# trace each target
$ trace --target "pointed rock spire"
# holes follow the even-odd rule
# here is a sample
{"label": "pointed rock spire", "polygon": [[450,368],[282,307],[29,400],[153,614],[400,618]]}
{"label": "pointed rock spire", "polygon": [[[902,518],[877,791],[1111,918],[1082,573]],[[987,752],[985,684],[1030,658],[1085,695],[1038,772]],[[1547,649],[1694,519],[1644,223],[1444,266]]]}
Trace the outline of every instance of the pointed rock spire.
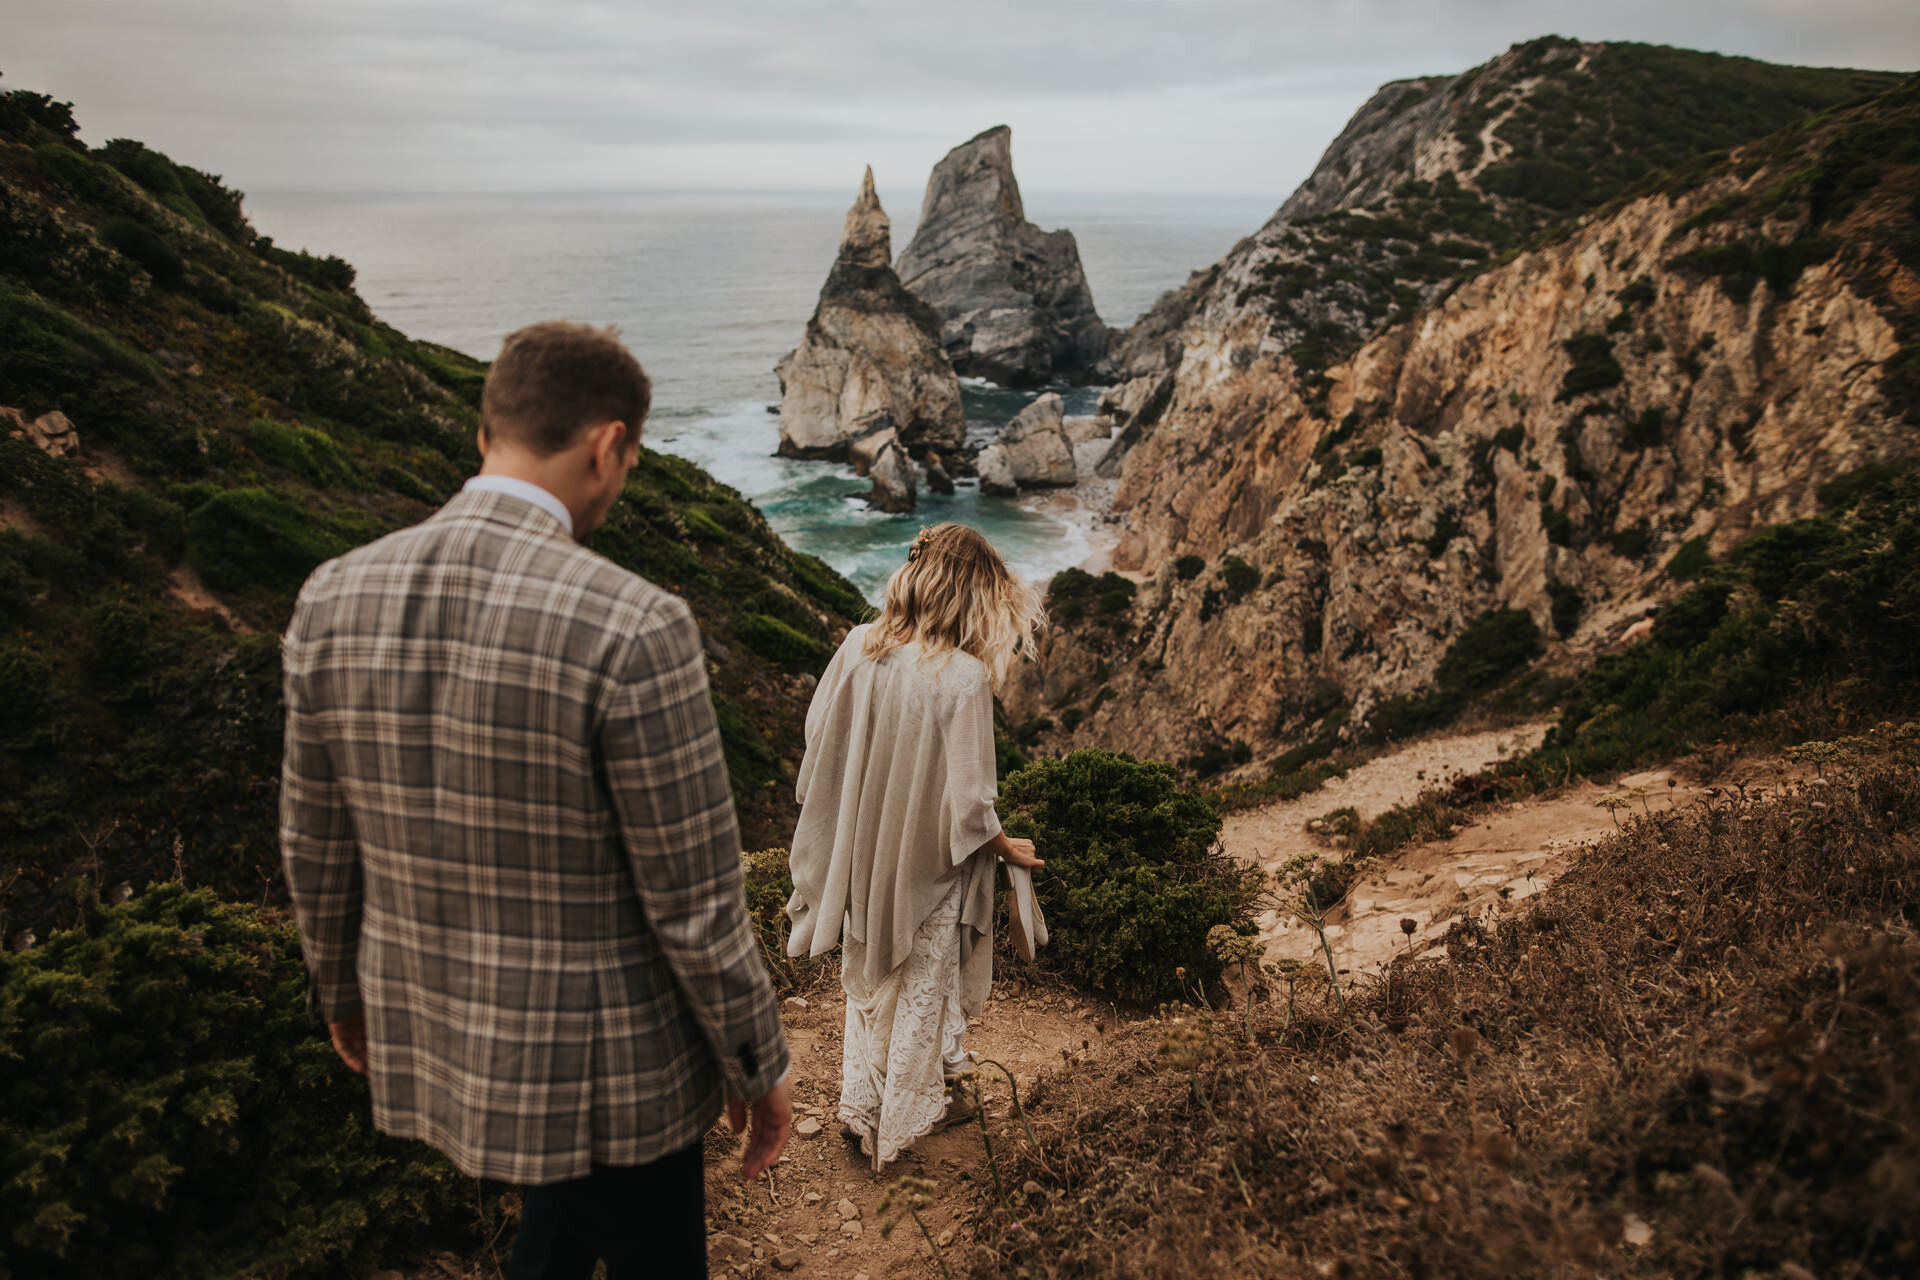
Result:
{"label": "pointed rock spire", "polygon": [[847,217],[839,251],[799,345],[775,368],[782,385],[779,453],[792,457],[850,459],[864,475],[885,460],[889,469],[875,502],[891,510],[910,509],[912,477],[904,452],[888,460],[887,450],[954,449],[964,442],[958,379],[940,347],[938,315],[902,286],[890,262],[890,222],[881,206],[869,166]]}
{"label": "pointed rock spire", "polygon": [[891,267],[890,220],[882,207],[875,188],[871,165],[866,167],[860,190],[846,217],[839,257],[840,264],[864,268]]}

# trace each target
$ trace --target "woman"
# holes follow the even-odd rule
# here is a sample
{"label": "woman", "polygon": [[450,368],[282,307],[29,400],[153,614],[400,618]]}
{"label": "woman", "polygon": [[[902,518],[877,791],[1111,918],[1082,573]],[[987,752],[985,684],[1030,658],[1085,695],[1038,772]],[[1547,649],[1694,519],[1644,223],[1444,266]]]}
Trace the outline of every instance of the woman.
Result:
{"label": "woman", "polygon": [[924,1134],[972,1114],[947,1085],[972,1067],[960,1039],[990,989],[995,859],[1038,868],[1031,841],[1007,838],[997,818],[992,689],[1016,659],[1031,656],[1042,612],[1038,592],[1013,576],[984,537],[964,525],[944,524],[922,532],[889,583],[880,617],[851,631],[822,677],[806,716],[806,750],[796,786],[802,810],[792,846],[789,955],[819,957],[841,944],[846,1013],[840,1117],[877,1170]]}

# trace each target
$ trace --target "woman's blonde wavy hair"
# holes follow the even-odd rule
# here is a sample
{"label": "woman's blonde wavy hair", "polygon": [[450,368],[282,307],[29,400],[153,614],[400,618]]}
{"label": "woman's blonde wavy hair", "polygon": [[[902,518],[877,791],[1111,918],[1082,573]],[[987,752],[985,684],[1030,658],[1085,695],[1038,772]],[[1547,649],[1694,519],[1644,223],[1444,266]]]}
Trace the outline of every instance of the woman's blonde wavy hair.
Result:
{"label": "woman's blonde wavy hair", "polygon": [[927,655],[960,650],[982,661],[995,685],[1001,685],[1015,660],[1035,656],[1037,631],[1046,623],[1040,592],[1014,575],[984,536],[964,524],[946,523],[921,531],[904,564],[889,579],[881,611],[863,644],[865,655],[878,660],[900,646],[917,640]]}

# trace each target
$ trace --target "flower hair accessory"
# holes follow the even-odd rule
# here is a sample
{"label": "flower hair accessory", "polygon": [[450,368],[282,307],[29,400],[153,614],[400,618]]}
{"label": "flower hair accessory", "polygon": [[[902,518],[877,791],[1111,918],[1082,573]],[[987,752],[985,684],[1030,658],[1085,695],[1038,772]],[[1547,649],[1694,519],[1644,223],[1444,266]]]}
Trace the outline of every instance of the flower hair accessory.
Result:
{"label": "flower hair accessory", "polygon": [[907,557],[909,562],[915,561],[927,545],[931,542],[934,532],[932,528],[923,526],[909,550]]}

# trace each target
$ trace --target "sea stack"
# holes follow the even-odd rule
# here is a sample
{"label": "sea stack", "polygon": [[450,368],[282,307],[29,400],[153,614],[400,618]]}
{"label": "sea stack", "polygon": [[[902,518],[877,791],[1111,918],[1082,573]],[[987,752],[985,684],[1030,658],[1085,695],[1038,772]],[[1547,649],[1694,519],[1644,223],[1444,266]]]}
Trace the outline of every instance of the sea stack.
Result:
{"label": "sea stack", "polygon": [[946,353],[957,372],[1009,386],[1033,386],[1055,381],[1086,383],[1103,379],[1113,334],[1096,313],[1071,231],[1044,232],[1026,219],[1011,160],[1010,129],[1002,124],[953,149],[931,172],[916,233],[898,261],[898,276],[907,288],[938,311]]}
{"label": "sea stack", "polygon": [[941,348],[939,316],[903,287],[891,264],[890,223],[878,199],[870,166],[847,217],[840,250],[800,342],[775,368],[783,389],[779,408],[780,454],[800,458],[850,460],[866,475],[894,441],[909,449],[955,449],[964,439],[958,379]]}
{"label": "sea stack", "polygon": [[1048,392],[1023,409],[980,454],[977,465],[983,492],[1007,494],[1019,488],[1069,487],[1077,482],[1078,476],[1073,451],[1063,425],[1063,403],[1057,394]]}

